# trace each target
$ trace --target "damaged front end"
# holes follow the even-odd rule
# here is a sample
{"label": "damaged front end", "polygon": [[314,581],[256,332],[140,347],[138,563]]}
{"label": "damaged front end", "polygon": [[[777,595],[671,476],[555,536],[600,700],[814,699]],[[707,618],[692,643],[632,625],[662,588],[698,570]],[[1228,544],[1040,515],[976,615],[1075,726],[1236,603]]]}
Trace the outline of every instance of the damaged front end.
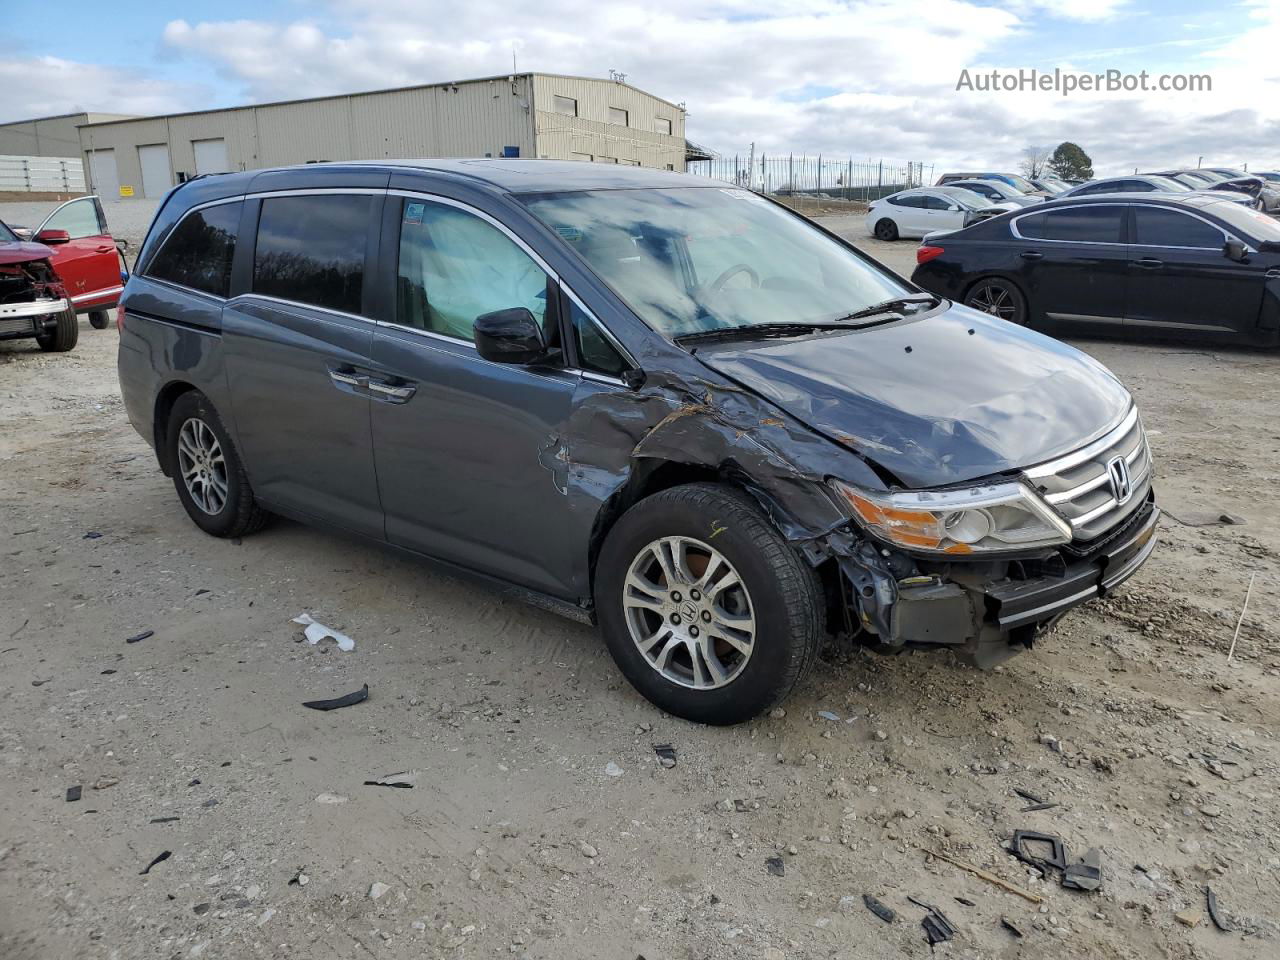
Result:
{"label": "damaged front end", "polygon": [[48,261],[42,258],[12,262],[0,262],[0,339],[9,339],[38,336],[55,328],[58,316],[68,307],[66,291]]}

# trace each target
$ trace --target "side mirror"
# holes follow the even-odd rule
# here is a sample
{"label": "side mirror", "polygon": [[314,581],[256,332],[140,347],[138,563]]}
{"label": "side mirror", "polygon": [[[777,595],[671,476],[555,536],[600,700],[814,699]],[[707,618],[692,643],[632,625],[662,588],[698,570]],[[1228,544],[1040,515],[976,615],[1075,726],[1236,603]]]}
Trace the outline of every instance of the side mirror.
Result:
{"label": "side mirror", "polygon": [[474,323],[474,341],[480,356],[484,359],[498,363],[529,364],[545,358],[548,352],[541,328],[528,308],[518,307],[490,312],[477,317]]}
{"label": "side mirror", "polygon": [[46,229],[39,232],[34,238],[35,242],[41,243],[47,245],[55,245],[68,243],[71,239],[69,234],[66,230],[54,229]]}
{"label": "side mirror", "polygon": [[1247,258],[1247,247],[1241,240],[1234,238],[1230,238],[1225,242],[1223,250],[1224,256],[1234,261],[1241,262]]}
{"label": "side mirror", "polygon": [[961,207],[955,204],[950,204],[948,207],[948,212],[961,212]]}

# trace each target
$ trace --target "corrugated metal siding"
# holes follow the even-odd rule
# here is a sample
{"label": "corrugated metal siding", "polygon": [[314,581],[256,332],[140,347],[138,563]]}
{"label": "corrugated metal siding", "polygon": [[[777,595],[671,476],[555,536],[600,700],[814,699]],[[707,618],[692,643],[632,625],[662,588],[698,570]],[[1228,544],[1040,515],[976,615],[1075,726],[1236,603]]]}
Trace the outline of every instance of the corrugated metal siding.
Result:
{"label": "corrugated metal siding", "polygon": [[77,125],[119,119],[128,115],[99,113],[79,113],[69,115],[35,119],[4,124],[0,124],[0,155],[11,155],[71,158],[81,158],[81,151]]}
{"label": "corrugated metal siding", "polygon": [[[684,112],[678,107],[626,84],[611,81],[540,75],[534,77],[538,155],[556,159],[572,159],[575,154],[637,162],[644,166],[664,168],[669,164],[677,171],[685,170]],[[576,118],[554,112],[553,104],[556,94],[577,100],[579,114]],[[609,122],[610,107],[628,110],[628,126]],[[656,132],[656,118],[670,119],[672,126],[672,135]]]}

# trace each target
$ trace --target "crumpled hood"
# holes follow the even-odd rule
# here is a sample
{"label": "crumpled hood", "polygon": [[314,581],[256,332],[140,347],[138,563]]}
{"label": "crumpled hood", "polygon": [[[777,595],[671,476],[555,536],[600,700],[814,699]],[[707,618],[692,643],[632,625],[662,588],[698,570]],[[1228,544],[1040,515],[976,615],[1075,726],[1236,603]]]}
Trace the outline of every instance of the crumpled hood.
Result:
{"label": "crumpled hood", "polygon": [[1116,424],[1131,404],[1130,394],[1106,368],[1083,353],[1059,341],[962,306],[952,306],[932,316],[807,339],[702,346],[696,355],[707,365],[771,401],[812,428],[884,467],[910,488],[962,482],[1046,461],[1088,443]]}
{"label": "crumpled hood", "polygon": [[43,244],[31,242],[0,242],[0,264],[12,264],[51,258],[54,252]]}

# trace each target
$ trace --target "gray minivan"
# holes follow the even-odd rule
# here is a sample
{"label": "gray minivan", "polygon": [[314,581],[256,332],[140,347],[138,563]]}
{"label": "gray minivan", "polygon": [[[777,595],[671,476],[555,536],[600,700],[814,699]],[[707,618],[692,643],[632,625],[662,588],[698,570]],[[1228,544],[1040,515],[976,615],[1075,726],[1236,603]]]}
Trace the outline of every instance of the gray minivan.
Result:
{"label": "gray minivan", "polygon": [[216,537],[248,535],[274,514],[321,523],[431,559],[583,621],[598,622],[619,668],[647,698],[671,713],[709,723],[738,723],[779,701],[801,680],[827,636],[848,637],[882,652],[945,648],[985,667],[1029,646],[1070,608],[1116,588],[1151,554],[1157,517],[1143,427],[1128,391],[1100,364],[1063,343],[923,292],[808,220],[756,194],[706,178],[635,168],[533,159],[330,164],[202,177],[172,190],[159,207],[121,301],[119,372],[126,407],[195,524]]}

